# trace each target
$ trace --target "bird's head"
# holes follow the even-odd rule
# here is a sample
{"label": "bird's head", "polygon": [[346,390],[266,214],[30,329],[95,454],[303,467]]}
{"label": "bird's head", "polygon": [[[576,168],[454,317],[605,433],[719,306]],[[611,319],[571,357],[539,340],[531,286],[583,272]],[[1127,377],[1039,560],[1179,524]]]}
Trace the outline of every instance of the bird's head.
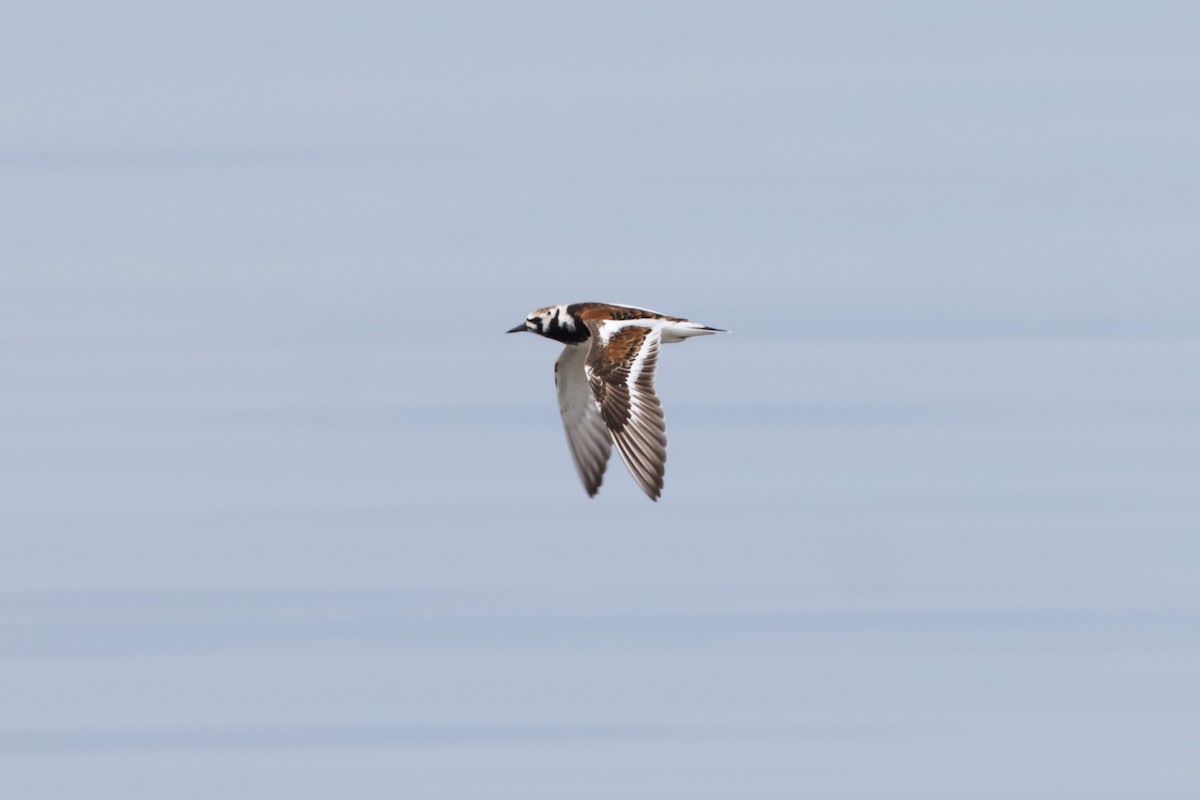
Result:
{"label": "bird's head", "polygon": [[507,333],[526,332],[531,332],[552,338],[559,338],[559,334],[565,328],[573,331],[575,327],[575,322],[567,312],[564,304],[540,309],[530,313],[522,323],[507,331]]}

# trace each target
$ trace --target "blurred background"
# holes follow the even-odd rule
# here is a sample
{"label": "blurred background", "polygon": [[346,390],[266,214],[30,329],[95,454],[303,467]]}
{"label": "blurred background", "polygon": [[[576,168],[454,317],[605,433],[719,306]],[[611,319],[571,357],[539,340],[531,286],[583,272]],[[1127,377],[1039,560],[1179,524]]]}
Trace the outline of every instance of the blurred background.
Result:
{"label": "blurred background", "polygon": [[[1200,793],[1200,316],[1200,6],[1161,2],[682,3],[224,2],[173,4],[34,2],[8,8],[0,35],[0,768],[8,797],[848,798],[1195,797]],[[650,504],[616,461],[598,498],[587,499],[571,466],[553,395],[553,342],[501,335],[536,307],[585,299],[640,305],[734,331],[665,349],[658,376],[671,443],[664,500]]]}

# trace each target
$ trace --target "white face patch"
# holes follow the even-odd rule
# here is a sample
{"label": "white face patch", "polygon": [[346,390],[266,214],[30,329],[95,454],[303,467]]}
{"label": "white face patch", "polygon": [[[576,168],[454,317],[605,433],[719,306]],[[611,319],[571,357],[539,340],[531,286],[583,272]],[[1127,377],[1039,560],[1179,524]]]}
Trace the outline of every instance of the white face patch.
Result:
{"label": "white face patch", "polygon": [[530,315],[528,321],[535,331],[545,334],[554,329],[561,329],[574,332],[576,326],[576,322],[567,311],[567,307],[564,304],[543,309]]}
{"label": "white face patch", "polygon": [[554,307],[548,307],[534,312],[529,315],[528,319],[531,329],[539,333],[545,333],[550,327],[552,319],[557,311]]}

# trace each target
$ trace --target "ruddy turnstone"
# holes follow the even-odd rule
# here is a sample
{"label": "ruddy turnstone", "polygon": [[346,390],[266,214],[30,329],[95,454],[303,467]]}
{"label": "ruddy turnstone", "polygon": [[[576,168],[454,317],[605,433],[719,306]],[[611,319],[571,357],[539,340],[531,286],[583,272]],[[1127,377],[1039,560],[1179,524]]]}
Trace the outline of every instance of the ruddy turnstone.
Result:
{"label": "ruddy turnstone", "polygon": [[589,496],[598,493],[614,442],[629,470],[643,491],[655,502],[662,492],[666,455],[665,421],[653,384],[660,343],[674,343],[696,336],[724,331],[644,309],[620,305],[588,302],[550,306],[530,313],[523,323],[506,332],[533,332],[566,345],[555,366],[557,395],[569,446],[580,477]]}

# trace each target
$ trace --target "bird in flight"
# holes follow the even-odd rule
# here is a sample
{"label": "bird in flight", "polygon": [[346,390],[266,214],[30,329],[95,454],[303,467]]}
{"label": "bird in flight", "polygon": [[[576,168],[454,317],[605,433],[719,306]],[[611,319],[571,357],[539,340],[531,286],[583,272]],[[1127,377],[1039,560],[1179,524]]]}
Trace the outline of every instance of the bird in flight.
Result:
{"label": "bird in flight", "polygon": [[666,439],[663,413],[652,383],[660,346],[724,330],[630,306],[587,302],[551,306],[534,311],[507,333],[532,332],[566,345],[555,366],[557,395],[569,446],[577,470],[589,497],[598,493],[614,442],[639,487],[655,502],[662,492],[666,455]]}

